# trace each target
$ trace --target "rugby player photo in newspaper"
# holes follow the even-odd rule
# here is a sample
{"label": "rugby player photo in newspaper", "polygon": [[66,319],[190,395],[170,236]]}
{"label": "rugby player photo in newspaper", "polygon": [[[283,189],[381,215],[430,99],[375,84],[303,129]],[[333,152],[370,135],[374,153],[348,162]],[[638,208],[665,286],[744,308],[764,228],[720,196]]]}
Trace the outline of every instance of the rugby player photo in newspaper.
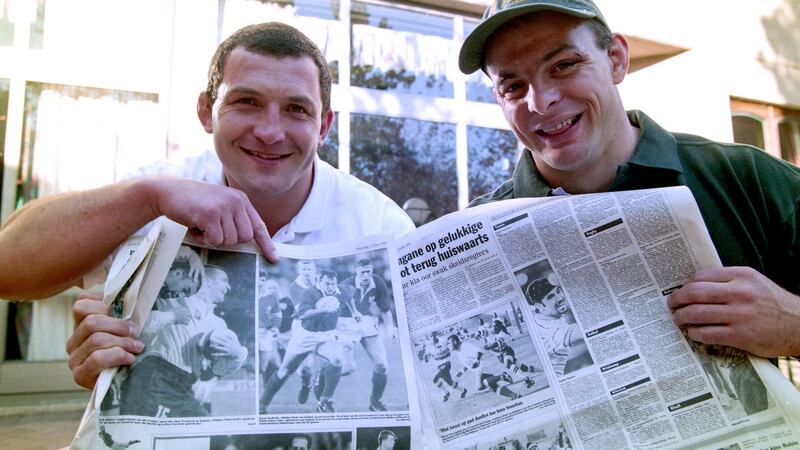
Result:
{"label": "rugby player photo in newspaper", "polygon": [[735,421],[744,417],[764,411],[774,406],[765,386],[750,362],[745,353],[730,347],[708,345],[688,340],[709,379],[710,384],[729,420]]}
{"label": "rugby player photo in newspaper", "polygon": [[572,442],[567,431],[562,422],[558,421],[544,424],[536,428],[522,431],[517,431],[507,434],[504,433],[492,434],[501,436],[468,446],[463,448],[463,450],[562,450],[573,449]]}
{"label": "rugby player photo in newspaper", "polygon": [[253,406],[255,373],[253,369],[254,327],[255,255],[211,250],[184,245],[180,248],[138,338],[145,344],[145,350],[130,368],[123,368],[117,373],[101,407],[101,414],[107,416],[190,417],[248,415],[255,413]]}
{"label": "rugby player photo in newspaper", "polygon": [[259,270],[258,333],[258,350],[260,358],[259,408],[260,414],[293,413],[310,413],[407,411],[408,407],[388,262],[388,252],[384,249],[362,254],[313,260],[284,257],[277,265],[266,265],[263,260]]}
{"label": "rugby player photo in newspaper", "polygon": [[437,425],[442,426],[540,390],[549,386],[539,358],[523,319],[521,312],[514,303],[508,303],[413,339],[414,352],[420,361],[420,381]]}
{"label": "rugby player photo in newspaper", "polygon": [[367,428],[358,428],[356,431],[356,443],[355,450],[407,450],[411,449],[410,436],[410,427],[369,427]]}
{"label": "rugby player photo in newspaper", "polygon": [[594,364],[580,329],[576,322],[569,303],[557,277],[546,259],[516,271],[515,275],[534,317],[534,324],[547,351],[551,365],[557,378]]}

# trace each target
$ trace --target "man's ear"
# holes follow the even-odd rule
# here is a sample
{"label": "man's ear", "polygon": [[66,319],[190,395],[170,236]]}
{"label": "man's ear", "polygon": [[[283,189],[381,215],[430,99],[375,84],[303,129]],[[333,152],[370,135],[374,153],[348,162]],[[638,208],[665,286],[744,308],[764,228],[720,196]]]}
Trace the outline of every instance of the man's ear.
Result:
{"label": "man's ear", "polygon": [[210,134],[213,133],[212,116],[212,107],[213,105],[205,90],[199,94],[197,102],[197,115],[205,131]]}
{"label": "man's ear", "polygon": [[321,123],[320,131],[319,135],[318,148],[322,146],[326,137],[330,131],[334,120],[335,115],[333,111],[329,109],[326,114],[323,115]]}
{"label": "man's ear", "polygon": [[618,33],[614,33],[608,52],[609,58],[611,62],[612,77],[615,84],[621,83],[624,79],[629,68],[629,48],[627,40],[624,36]]}

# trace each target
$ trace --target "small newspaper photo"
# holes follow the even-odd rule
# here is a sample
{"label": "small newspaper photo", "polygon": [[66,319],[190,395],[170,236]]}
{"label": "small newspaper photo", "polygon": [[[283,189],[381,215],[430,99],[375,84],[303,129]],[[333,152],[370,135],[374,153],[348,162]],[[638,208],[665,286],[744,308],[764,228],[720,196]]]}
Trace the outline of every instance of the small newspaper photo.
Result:
{"label": "small newspaper photo", "polygon": [[452,213],[398,238],[384,235],[320,246],[277,245],[281,261],[272,266],[250,245],[216,250],[185,240],[185,228],[166,219],[159,220],[146,235],[134,237],[117,252],[103,295],[115,316],[129,320],[146,346],[133,365],[102,372],[72,448],[334,450],[410,449],[507,450],[558,449],[800,449],[800,393],[770,362],[731,348],[693,343],[673,322],[665,300],[698,270],[721,265],[692,195],[685,187],[646,190],[504,201]]}

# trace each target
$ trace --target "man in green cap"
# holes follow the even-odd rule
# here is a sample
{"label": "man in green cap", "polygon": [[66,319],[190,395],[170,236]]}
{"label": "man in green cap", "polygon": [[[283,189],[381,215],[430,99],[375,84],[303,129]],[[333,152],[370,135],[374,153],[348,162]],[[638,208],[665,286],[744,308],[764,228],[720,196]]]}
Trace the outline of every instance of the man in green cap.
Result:
{"label": "man in green cap", "polygon": [[713,142],[701,137],[667,132],[640,111],[625,111],[616,85],[623,81],[629,66],[628,42],[624,36],[611,32],[601,12],[591,0],[498,0],[486,10],[482,21],[466,39],[460,52],[459,67],[467,75],[481,69],[491,78],[496,99],[516,136],[526,147],[512,177],[494,191],[476,200],[475,204],[513,198],[614,191],[685,185],[692,191],[725,268],[699,271],[667,300],[675,321],[694,341],[733,346],[762,357],[800,354],[800,277],[796,273],[800,264],[800,212],[800,169],[749,146]]}

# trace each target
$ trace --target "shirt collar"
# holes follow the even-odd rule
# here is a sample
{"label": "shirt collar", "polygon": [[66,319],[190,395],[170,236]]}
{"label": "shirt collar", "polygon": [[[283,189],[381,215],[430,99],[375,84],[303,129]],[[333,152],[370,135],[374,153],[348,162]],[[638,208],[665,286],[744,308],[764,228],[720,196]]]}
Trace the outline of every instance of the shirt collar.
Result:
{"label": "shirt collar", "polygon": [[305,289],[315,285],[306,281],[304,277],[298,275],[295,279],[294,282],[299,286]]}
{"label": "shirt collar", "polygon": [[364,292],[364,293],[369,291],[370,290],[375,288],[375,283],[373,278],[370,278],[370,283],[368,287],[366,289],[362,290],[362,289],[358,282],[357,277],[354,277],[354,282],[355,288],[359,291]]}
{"label": "shirt collar", "polygon": [[547,196],[551,188],[541,176],[535,166],[530,150],[524,149],[512,176],[513,184],[514,197],[518,198],[535,197],[542,197]]}
{"label": "shirt collar", "polygon": [[661,127],[641,111],[633,110],[628,112],[628,116],[631,123],[640,129],[640,136],[633,155],[627,164],[660,169],[671,170],[681,173],[682,168],[677,151],[677,143],[673,135]]}
{"label": "shirt collar", "polygon": [[[682,167],[677,152],[677,144],[673,135],[662,128],[641,111],[633,110],[627,113],[631,124],[640,128],[640,136],[631,159],[622,166],[638,166],[666,170],[670,170],[681,173]],[[536,168],[530,150],[524,150],[512,176],[514,194],[514,198],[533,197],[542,197],[558,193],[559,186],[554,190],[541,176]]]}
{"label": "shirt collar", "polygon": [[329,187],[332,181],[333,173],[333,168],[327,163],[323,161],[318,156],[314,158],[313,166],[313,177],[312,186],[308,196],[300,211],[296,214],[292,220],[278,231],[275,236],[275,240],[279,242],[287,242],[295,239],[296,234],[309,233],[323,229],[326,215],[326,209],[329,203]]}

